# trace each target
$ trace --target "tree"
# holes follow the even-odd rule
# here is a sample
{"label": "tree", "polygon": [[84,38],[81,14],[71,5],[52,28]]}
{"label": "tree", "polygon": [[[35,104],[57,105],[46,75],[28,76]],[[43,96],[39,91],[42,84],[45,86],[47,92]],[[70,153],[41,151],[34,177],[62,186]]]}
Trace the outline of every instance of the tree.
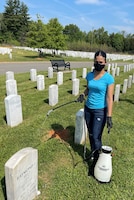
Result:
{"label": "tree", "polygon": [[104,27],[99,28],[98,30],[94,30],[93,33],[93,37],[94,43],[99,44],[103,44],[101,45],[108,44],[109,40],[108,32],[104,30]]}
{"label": "tree", "polygon": [[47,28],[45,24],[43,24],[43,23],[39,17],[36,18],[38,18],[37,21],[31,21],[29,24],[29,30],[27,34],[27,45],[31,47],[46,48],[50,47],[49,46],[50,41],[49,40]]}
{"label": "tree", "polygon": [[28,13],[28,9],[26,5],[22,2],[20,6],[20,13],[19,18],[20,16],[20,28],[18,32],[19,42],[20,40],[21,45],[24,45],[25,44],[26,36],[27,33],[29,29],[28,25],[29,27],[29,18],[30,20]]}
{"label": "tree", "polygon": [[4,42],[3,41],[2,28],[3,24],[2,26],[3,20],[3,15],[4,14],[0,13],[0,43]]}
{"label": "tree", "polygon": [[61,49],[65,49],[66,48],[65,39],[65,35],[63,33],[63,28],[61,24],[59,22],[57,18],[54,18],[50,19],[47,25],[48,36],[49,38],[49,43],[48,48],[57,50]]}
{"label": "tree", "polygon": [[84,35],[85,34],[81,32],[83,31],[80,31],[79,27],[73,24],[68,24],[70,25],[66,25],[63,31],[63,33],[67,35],[67,41],[70,42],[82,41],[82,39]]}
{"label": "tree", "polygon": [[134,35],[133,33],[129,39],[130,45],[129,51],[130,50],[133,54],[134,52]]}
{"label": "tree", "polygon": [[17,40],[22,44],[23,44],[25,39],[26,33],[28,30],[28,23],[29,19],[28,10],[27,6],[22,2],[22,3],[18,0],[8,0],[6,6],[5,5],[5,10],[3,14],[3,21],[2,32],[7,36],[11,35],[12,39]]}
{"label": "tree", "polygon": [[112,47],[113,47],[119,52],[123,52],[124,48],[124,36],[122,34],[118,33],[114,34],[113,32],[110,36],[111,42]]}

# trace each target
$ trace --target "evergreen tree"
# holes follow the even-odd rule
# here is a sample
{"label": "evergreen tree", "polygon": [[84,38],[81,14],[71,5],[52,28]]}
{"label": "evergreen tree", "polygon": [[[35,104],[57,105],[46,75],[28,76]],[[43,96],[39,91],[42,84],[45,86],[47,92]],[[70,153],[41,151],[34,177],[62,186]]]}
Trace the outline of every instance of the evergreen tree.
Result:
{"label": "evergreen tree", "polygon": [[25,39],[26,33],[28,30],[28,23],[29,19],[28,10],[27,6],[23,3],[22,3],[18,0],[8,0],[6,4],[4,13],[3,14],[3,24],[2,30],[3,34],[5,34],[8,39],[9,43],[11,38],[13,40],[17,40],[22,44],[23,44]]}
{"label": "evergreen tree", "polygon": [[21,44],[22,45],[26,44],[25,43],[26,37],[26,35],[29,29],[29,18],[30,20],[28,13],[28,9],[26,5],[22,2],[20,6],[20,13],[19,18],[20,16],[20,27],[18,33],[18,37]]}

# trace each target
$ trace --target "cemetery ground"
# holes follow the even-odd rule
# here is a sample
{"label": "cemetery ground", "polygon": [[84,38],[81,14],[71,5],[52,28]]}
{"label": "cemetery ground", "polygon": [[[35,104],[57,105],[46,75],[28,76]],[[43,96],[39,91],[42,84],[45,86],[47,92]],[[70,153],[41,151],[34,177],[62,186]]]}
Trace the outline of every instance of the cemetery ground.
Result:
{"label": "cemetery ground", "polygon": [[[50,53],[44,53],[42,54],[44,55],[40,56],[38,51],[27,50],[23,48],[24,49],[15,48],[13,47],[9,47],[9,49],[11,48],[12,50],[12,58],[10,58],[9,54],[5,54],[0,56],[0,62],[28,62],[33,61],[35,62],[42,61],[40,62],[45,61],[50,61],[52,59],[64,59],[66,61],[80,61],[78,62],[83,61],[81,62],[88,61],[92,61],[92,60],[86,57],[76,57],[72,56],[58,55],[56,54],[55,56]],[[125,61],[125,59],[123,62],[125,63],[126,62],[126,63],[130,62],[130,63],[134,60]],[[122,61],[122,60],[117,59],[119,60],[115,61],[118,63],[121,62],[122,64]]]}
{"label": "cemetery ground", "polygon": [[89,58],[80,58],[80,57],[78,58],[62,56],[58,55],[52,56],[52,54],[46,53],[45,53],[41,56],[40,56],[38,51],[27,50],[21,49],[12,48],[12,60],[8,54],[7,54],[0,56],[0,62],[15,62],[20,61],[18,62],[23,62],[36,61],[34,62],[41,61],[49,61],[51,59],[56,58],[62,59],[60,58],[67,60],[65,59],[69,59],[69,61],[89,61]]}
{"label": "cemetery ground", "polygon": [[[4,103],[4,99],[6,96],[6,88],[5,83],[6,79],[5,75],[0,75],[0,157],[0,178],[1,182],[0,193],[0,199],[5,200],[5,192],[4,165],[9,158],[15,153],[21,149],[27,147],[32,147],[38,149],[38,188],[41,194],[36,198],[40,200],[46,199],[51,200],[92,200],[96,199],[105,200],[134,200],[134,194],[134,135],[134,84],[128,89],[126,94],[120,93],[120,98],[119,102],[114,102],[113,115],[113,127],[109,136],[106,127],[103,134],[103,145],[110,145],[113,149],[112,161],[113,169],[111,182],[106,184],[101,184],[92,177],[88,175],[88,164],[83,161],[83,145],[74,144],[75,118],[77,111],[83,107],[84,103],[71,103],[57,109],[56,109],[47,116],[49,110],[77,99],[78,96],[72,95],[72,88],[71,71],[64,71],[64,83],[59,86],[59,103],[53,107],[49,105],[48,98],[48,86],[56,83],[56,71],[52,79],[47,78],[47,71],[38,71],[38,74],[43,74],[45,77],[45,90],[39,92],[36,87],[36,82],[31,82],[29,79],[29,73],[19,74],[15,74],[15,79],[17,83],[18,94],[21,95],[23,116],[23,122],[19,125],[12,128],[6,125],[6,120]],[[121,84],[121,89],[122,91],[123,80],[133,73],[134,73],[134,70],[124,73],[122,65],[119,77],[115,77],[115,84]],[[85,79],[82,78],[82,70],[80,67],[77,71],[77,76],[80,80],[80,94],[85,89],[86,83]],[[88,138],[87,141],[87,154],[90,148]]]}

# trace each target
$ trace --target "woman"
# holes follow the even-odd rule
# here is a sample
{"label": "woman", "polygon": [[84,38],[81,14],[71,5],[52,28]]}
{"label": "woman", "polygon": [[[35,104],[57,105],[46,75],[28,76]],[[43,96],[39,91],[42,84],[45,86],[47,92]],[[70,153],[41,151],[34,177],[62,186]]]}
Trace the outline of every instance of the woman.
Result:
{"label": "woman", "polygon": [[109,132],[111,127],[112,129],[112,113],[113,99],[114,83],[114,79],[110,74],[105,71],[106,59],[106,53],[100,50],[95,53],[94,58],[94,68],[93,72],[89,72],[86,77],[87,83],[87,87],[83,94],[79,95],[78,101],[83,102],[85,98],[86,95],[87,97],[85,104],[84,113],[85,111],[85,119],[87,126],[89,134],[90,145],[91,147],[91,152],[99,152],[101,150],[102,144],[102,133],[106,122],[107,120],[107,127]]}

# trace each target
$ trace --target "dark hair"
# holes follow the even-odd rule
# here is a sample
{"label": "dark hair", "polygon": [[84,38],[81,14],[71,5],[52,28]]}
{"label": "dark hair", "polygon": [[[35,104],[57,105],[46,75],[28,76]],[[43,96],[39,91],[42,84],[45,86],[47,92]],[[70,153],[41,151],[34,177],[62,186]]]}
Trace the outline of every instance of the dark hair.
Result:
{"label": "dark hair", "polygon": [[106,61],[106,53],[104,51],[100,50],[96,52],[94,56],[94,60],[95,60],[97,56],[101,56],[105,58]]}

